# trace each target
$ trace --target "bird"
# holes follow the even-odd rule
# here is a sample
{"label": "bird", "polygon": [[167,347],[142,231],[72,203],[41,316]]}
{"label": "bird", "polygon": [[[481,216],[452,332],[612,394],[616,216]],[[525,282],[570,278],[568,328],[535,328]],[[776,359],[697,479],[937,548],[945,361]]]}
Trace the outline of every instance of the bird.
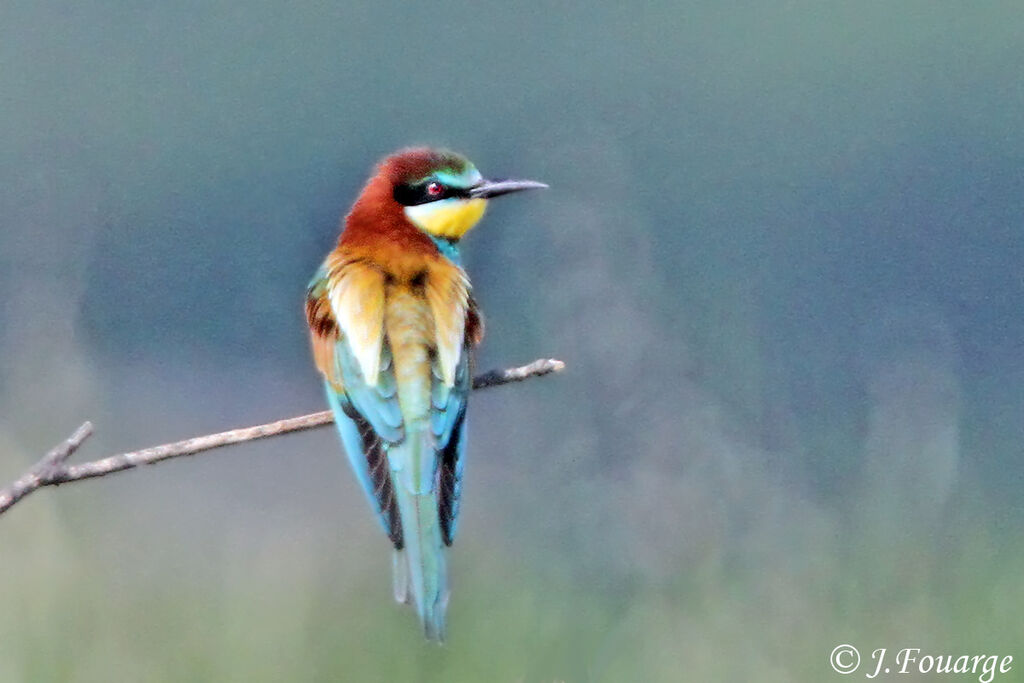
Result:
{"label": "bird", "polygon": [[340,237],[309,283],[304,301],[315,365],[323,377],[325,391],[347,459],[392,545],[393,592],[396,600],[414,607],[428,641],[444,642],[448,601],[447,550],[456,537],[466,448],[466,412],[471,383],[471,354],[483,339],[484,323],[460,255],[460,240],[480,221],[490,200],[504,195],[548,186],[533,180],[487,180],[466,157],[445,149],[418,147],[401,150],[381,160],[342,222]]}

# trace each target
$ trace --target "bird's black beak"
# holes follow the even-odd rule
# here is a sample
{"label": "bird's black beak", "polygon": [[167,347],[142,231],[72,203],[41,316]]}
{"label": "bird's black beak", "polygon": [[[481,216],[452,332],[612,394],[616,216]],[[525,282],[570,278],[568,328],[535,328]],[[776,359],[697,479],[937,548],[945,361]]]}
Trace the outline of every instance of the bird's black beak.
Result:
{"label": "bird's black beak", "polygon": [[529,180],[484,180],[469,189],[469,196],[472,198],[491,198],[519,191],[535,189],[543,189],[549,187],[545,184],[540,182]]}

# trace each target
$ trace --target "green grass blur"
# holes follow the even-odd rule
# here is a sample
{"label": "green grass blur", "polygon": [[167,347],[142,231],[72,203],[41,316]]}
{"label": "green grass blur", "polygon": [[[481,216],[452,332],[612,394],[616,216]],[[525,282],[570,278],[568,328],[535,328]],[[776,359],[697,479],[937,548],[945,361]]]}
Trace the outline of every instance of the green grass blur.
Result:
{"label": "green grass blur", "polygon": [[[905,515],[898,500],[874,501],[888,510],[867,510],[868,494],[849,495],[849,507],[817,503],[785,487],[769,473],[748,469],[723,520],[693,508],[703,523],[694,527],[681,517],[668,519],[669,536],[650,513],[673,515],[672,494],[698,496],[687,472],[644,483],[643,492],[668,496],[626,527],[604,521],[588,530],[601,503],[551,498],[553,510],[512,501],[520,483],[493,462],[472,462],[465,532],[452,553],[454,585],[449,641],[442,648],[424,642],[412,612],[391,602],[388,551],[335,453],[318,453],[334,436],[325,431],[239,451],[37,494],[4,516],[0,541],[5,549],[0,596],[0,681],[621,681],[625,680],[830,681],[827,656],[838,643],[854,643],[865,657],[876,648],[918,647],[931,654],[1015,654],[1022,639],[1024,545],[1005,532],[977,489],[966,485],[934,528],[891,521]],[[586,530],[576,536],[544,521],[552,515],[569,516]],[[488,396],[490,403],[524,398],[530,388]],[[1017,668],[996,680],[1022,680]],[[591,482],[597,492],[614,485]],[[613,512],[631,514],[628,502]]]}

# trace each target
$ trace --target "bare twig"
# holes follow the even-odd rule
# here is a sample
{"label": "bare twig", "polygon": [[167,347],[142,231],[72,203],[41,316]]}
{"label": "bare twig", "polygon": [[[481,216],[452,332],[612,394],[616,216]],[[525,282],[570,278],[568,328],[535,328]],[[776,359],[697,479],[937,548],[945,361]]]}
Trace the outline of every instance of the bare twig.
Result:
{"label": "bare twig", "polygon": [[[324,426],[333,422],[333,415],[329,410],[255,426],[206,435],[136,451],[123,453],[76,465],[67,465],[66,461],[92,433],[93,429],[91,422],[84,422],[72,435],[49,452],[18,479],[0,491],[0,514],[39,488],[103,476],[142,465],[154,464],[172,458],[199,453],[221,447]],[[524,366],[487,372],[474,378],[473,389],[477,390],[511,383],[564,370],[564,362],[552,359],[540,359]]]}
{"label": "bare twig", "polygon": [[533,377],[545,375],[563,370],[565,366],[563,362],[555,359],[539,359],[527,365],[501,370],[495,370],[473,377],[473,390],[478,390],[524,380]]}
{"label": "bare twig", "polygon": [[42,486],[49,485],[53,476],[61,471],[67,458],[92,434],[93,428],[91,422],[85,422],[67,439],[55,447],[18,479],[0,492],[0,514],[24,497]]}

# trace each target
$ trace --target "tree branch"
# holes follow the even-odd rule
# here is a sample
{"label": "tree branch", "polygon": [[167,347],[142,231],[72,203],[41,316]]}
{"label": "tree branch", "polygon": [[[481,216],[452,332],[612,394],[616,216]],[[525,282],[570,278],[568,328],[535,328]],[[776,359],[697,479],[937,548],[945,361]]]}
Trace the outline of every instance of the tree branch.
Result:
{"label": "tree branch", "polygon": [[[26,496],[43,487],[99,477],[144,465],[154,464],[172,458],[199,453],[221,447],[324,426],[334,421],[331,411],[323,411],[260,425],[191,438],[185,440],[120,454],[76,465],[66,465],[67,460],[93,432],[93,425],[86,421],[67,439],[55,447],[18,479],[0,491],[0,515]],[[472,388],[478,390],[508,384],[561,371],[565,367],[563,362],[552,359],[540,359],[524,366],[487,372],[474,378]]]}

